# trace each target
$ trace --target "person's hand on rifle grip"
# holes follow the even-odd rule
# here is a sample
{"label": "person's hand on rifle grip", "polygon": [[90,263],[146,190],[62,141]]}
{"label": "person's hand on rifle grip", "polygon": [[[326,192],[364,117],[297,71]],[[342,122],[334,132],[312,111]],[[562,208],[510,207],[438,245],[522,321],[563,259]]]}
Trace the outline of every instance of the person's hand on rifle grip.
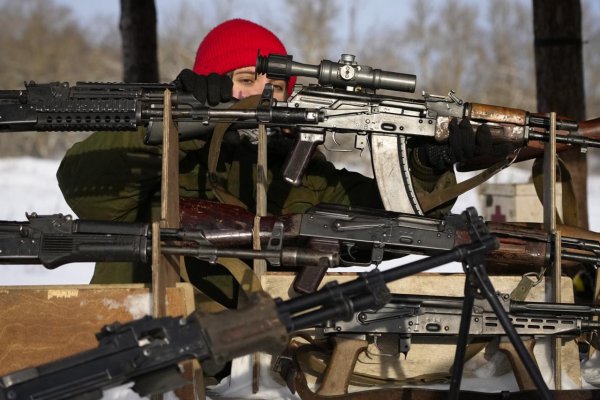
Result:
{"label": "person's hand on rifle grip", "polygon": [[207,75],[199,75],[189,69],[183,69],[175,79],[174,83],[184,91],[192,93],[195,98],[204,105],[207,103],[212,106],[232,100],[232,91],[233,83],[230,77],[226,75],[221,75],[214,73]]}
{"label": "person's hand on rifle grip", "polygon": [[482,157],[491,157],[495,158],[504,157],[514,150],[513,144],[507,143],[494,143],[491,132],[488,125],[484,124],[480,125],[476,132],[473,128],[469,118],[463,118],[459,123],[457,118],[453,118],[449,124],[449,136],[448,143],[444,144],[434,143],[427,143],[419,148],[419,158],[421,162],[431,166],[435,171],[445,171],[451,169],[455,163],[462,163],[474,159]]}

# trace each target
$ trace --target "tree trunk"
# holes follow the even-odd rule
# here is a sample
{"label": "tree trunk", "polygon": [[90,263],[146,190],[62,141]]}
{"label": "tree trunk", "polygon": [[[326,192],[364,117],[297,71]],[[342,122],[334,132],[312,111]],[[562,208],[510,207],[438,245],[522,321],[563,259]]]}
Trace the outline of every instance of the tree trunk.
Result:
{"label": "tree trunk", "polygon": [[[582,45],[581,33],[582,29],[580,0],[533,0],[534,35],[537,96],[538,108],[539,112],[549,112],[553,111],[560,115],[580,120],[585,120],[585,104]],[[566,162],[572,178],[577,201],[578,215],[578,226],[588,228],[587,185],[587,161],[584,153],[580,152],[579,147],[561,154],[561,158]]]}
{"label": "tree trunk", "polygon": [[154,0],[121,0],[121,13],[119,26],[121,31],[123,51],[123,63],[124,67],[123,78],[124,82],[144,83],[155,82],[159,81],[157,47],[157,23],[155,3]]}

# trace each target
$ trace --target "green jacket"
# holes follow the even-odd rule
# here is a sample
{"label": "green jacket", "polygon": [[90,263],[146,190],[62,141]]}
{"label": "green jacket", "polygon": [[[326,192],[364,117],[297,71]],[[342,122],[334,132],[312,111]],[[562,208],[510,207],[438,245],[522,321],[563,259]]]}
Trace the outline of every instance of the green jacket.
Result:
{"label": "green jacket", "polygon": [[[136,222],[157,220],[159,216],[161,176],[161,147],[144,145],[142,129],[135,132],[97,132],[68,150],[57,172],[58,183],[67,202],[79,218]],[[300,213],[319,203],[330,203],[377,208],[383,208],[376,182],[355,172],[336,168],[322,157],[316,157],[311,161],[299,187],[292,187],[281,178],[281,168],[290,149],[290,140],[269,138],[268,185],[268,212],[272,214]],[[227,135],[222,146],[217,169],[219,180],[229,192],[244,202],[250,210],[254,210],[256,147],[233,132]],[[180,144],[180,196],[208,199],[217,201],[207,182],[207,163],[209,146],[201,141],[188,141]],[[116,283],[149,282],[151,275],[147,266],[118,263],[98,263],[91,283]],[[444,187],[456,183],[452,172],[436,175],[421,166],[419,176],[414,181],[418,196],[425,195],[436,187]],[[429,215],[438,215],[449,210],[451,205],[437,210]],[[240,185],[240,182],[253,182],[247,185]]]}

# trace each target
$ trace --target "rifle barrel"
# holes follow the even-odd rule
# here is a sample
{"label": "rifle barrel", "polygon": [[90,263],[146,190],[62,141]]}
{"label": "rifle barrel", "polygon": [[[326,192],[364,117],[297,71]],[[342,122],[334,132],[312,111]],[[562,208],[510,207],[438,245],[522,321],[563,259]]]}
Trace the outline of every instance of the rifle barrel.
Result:
{"label": "rifle barrel", "polygon": [[[593,139],[584,137],[574,136],[566,136],[556,135],[556,142],[565,144],[574,145],[578,145],[586,147],[600,148],[600,141]],[[549,136],[547,135],[535,132],[529,132],[528,136],[530,140],[534,140],[541,141],[545,142],[549,140]]]}
{"label": "rifle barrel", "polygon": [[530,302],[526,303],[522,302],[510,302],[510,312],[517,314],[525,314],[530,313],[551,315],[558,316],[563,315],[595,316],[600,315],[600,307],[589,306],[585,305],[575,304],[547,303],[536,302],[532,303]]}

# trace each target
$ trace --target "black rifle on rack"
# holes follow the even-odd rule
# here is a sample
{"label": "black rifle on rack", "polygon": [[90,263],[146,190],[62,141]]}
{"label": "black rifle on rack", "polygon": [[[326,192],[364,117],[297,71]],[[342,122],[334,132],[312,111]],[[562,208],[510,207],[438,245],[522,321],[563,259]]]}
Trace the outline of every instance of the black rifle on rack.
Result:
{"label": "black rifle on rack", "polygon": [[[358,64],[353,55],[343,54],[338,63],[324,59],[318,66],[293,62],[291,56],[271,55],[257,59],[257,72],[279,80],[294,75],[318,78],[318,85],[297,85],[291,97],[283,102],[272,101],[253,109],[209,109],[176,84],[112,83],[79,82],[72,86],[67,83],[26,83],[24,90],[0,90],[0,131],[78,131],[131,130],[146,127],[146,143],[157,144],[161,141],[165,90],[171,91],[172,117],[177,122],[181,140],[207,137],[216,123],[227,122],[250,125],[262,124],[292,127],[300,138],[283,171],[285,179],[292,184],[298,184],[316,146],[324,143],[333,150],[370,149],[372,156],[374,173],[386,209],[415,214],[423,214],[423,210],[415,194],[409,172],[407,143],[409,138],[427,138],[442,142],[448,139],[448,123],[453,118],[470,118],[474,125],[488,123],[495,141],[509,142],[520,148],[519,160],[541,156],[539,141],[548,141],[549,116],[518,109],[462,101],[452,91],[446,97],[424,93],[421,99],[375,94],[376,89],[413,93],[417,84],[415,75],[380,70]],[[582,122],[560,117],[557,122],[559,150],[575,145],[586,147],[600,147],[600,119]],[[472,161],[462,168],[477,169],[490,164],[490,159]],[[341,140],[344,136],[353,140]]]}
{"label": "black rifle on rack", "polygon": [[[329,205],[320,205],[304,213],[262,217],[260,221],[260,235],[264,245],[262,250],[251,249],[255,215],[240,207],[198,199],[182,198],[180,202],[181,229],[161,229],[162,253],[197,257],[213,262],[219,257],[254,258],[266,259],[273,268],[298,268],[293,288],[299,293],[309,293],[316,290],[328,268],[340,266],[369,266],[409,254],[432,255],[472,242],[462,215],[449,215],[439,219],[380,210]],[[41,264],[50,269],[72,262],[123,261],[146,263],[150,261],[151,247],[150,228],[148,224],[73,219],[62,214],[39,215],[29,214],[27,221],[0,221],[0,264]],[[538,225],[530,224],[486,222],[487,229],[496,236],[500,244],[498,249],[486,254],[487,269],[497,274],[522,274],[526,272],[540,272],[552,255],[552,238]],[[596,232],[563,226],[561,230],[561,256],[565,273],[571,271],[581,263],[600,264],[600,235]]]}
{"label": "black rifle on rack", "polygon": [[[39,215],[33,213],[27,215],[28,221],[0,221],[0,264],[41,264],[50,270],[65,264],[76,262],[132,262],[149,263],[151,256],[151,229],[149,224],[91,220],[80,220],[64,214]],[[258,258],[270,260],[272,265],[284,265],[288,267],[334,267],[339,265],[339,255],[335,252],[327,252],[305,247],[286,247],[280,246],[276,249],[254,250],[246,247],[220,243],[220,247],[210,242],[201,228],[161,228],[160,232],[163,254],[192,255],[214,262],[218,257]]]}
{"label": "black rifle on rack", "polygon": [[355,280],[342,284],[332,283],[322,290],[285,301],[278,299],[272,300],[267,294],[259,292],[253,295],[245,308],[212,314],[193,313],[186,317],[144,318],[121,324],[117,323],[106,326],[97,335],[99,343],[97,348],[46,364],[21,370],[0,377],[0,400],[14,400],[40,398],[51,400],[79,398],[93,399],[101,397],[103,390],[134,381],[133,390],[143,396],[167,391],[185,384],[177,368],[180,362],[193,359],[203,362],[204,369],[217,371],[223,363],[236,357],[256,351],[276,352],[283,349],[288,339],[288,333],[312,327],[327,321],[351,318],[354,312],[380,307],[389,301],[390,295],[386,283],[453,261],[468,263],[479,255],[497,247],[495,238],[489,235],[472,208],[463,213],[463,217],[472,224],[473,243],[453,249],[419,261],[385,271],[374,270]]}
{"label": "black rifle on rack", "polygon": [[[460,325],[464,307],[464,298],[445,296],[392,294],[390,302],[378,309],[356,312],[351,320],[343,321],[331,321],[323,325],[323,332],[334,346],[318,394],[337,395],[345,394],[347,388],[340,386],[338,382],[348,382],[360,352],[365,351],[370,343],[375,343],[379,346],[384,346],[386,354],[408,354],[411,347],[411,339],[427,337],[435,338],[457,336],[460,332]],[[600,323],[593,318],[600,315],[600,308],[586,305],[539,302],[526,302],[512,300],[509,294],[496,293],[496,297],[519,335],[528,337],[528,350],[532,351],[536,340],[531,337],[555,335],[563,337],[575,337],[585,332],[599,331]],[[485,298],[477,297],[473,304],[468,336],[473,339],[501,337],[506,334],[489,302]],[[503,340],[499,345],[499,349],[506,353],[511,363],[516,380],[522,390],[536,389],[514,349]]]}

